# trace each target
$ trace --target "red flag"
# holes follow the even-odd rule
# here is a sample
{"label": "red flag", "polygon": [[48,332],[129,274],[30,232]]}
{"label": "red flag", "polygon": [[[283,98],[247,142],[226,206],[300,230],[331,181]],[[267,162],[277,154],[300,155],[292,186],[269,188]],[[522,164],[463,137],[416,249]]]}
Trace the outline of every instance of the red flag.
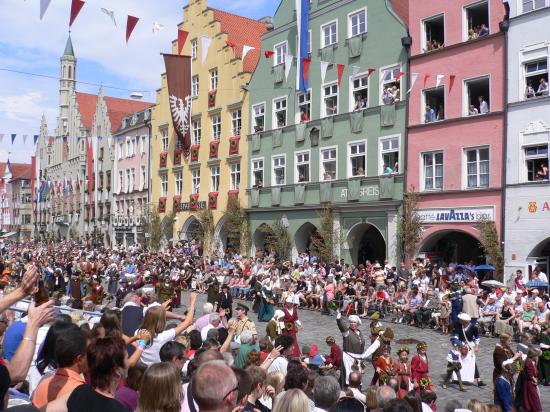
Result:
{"label": "red flag", "polygon": [[338,82],[338,86],[340,86],[341,81],[343,73],[345,66],[344,64],[338,64],[337,66]]}
{"label": "red flag", "polygon": [[372,68],[368,68],[367,75],[368,78],[372,73],[376,71],[376,69]]}
{"label": "red flag", "polygon": [[139,19],[139,18],[132,16],[128,15],[127,19],[126,34],[126,43],[128,43],[128,41]]}
{"label": "red flag", "polygon": [[87,153],[87,165],[88,185],[89,199],[90,207],[92,207],[93,201],[93,187],[94,183],[93,174],[93,154],[92,143],[90,138],[88,138]]}
{"label": "red flag", "polygon": [[268,58],[272,58],[270,57],[274,56],[275,52],[273,51],[266,50],[264,53],[265,57]]}
{"label": "red flag", "polygon": [[234,56],[235,55],[236,45],[235,43],[229,40],[226,40],[225,42],[227,46],[231,48],[233,52]]}
{"label": "red flag", "polygon": [[72,0],[71,7],[70,17],[70,21],[69,26],[71,27],[74,22],[74,21],[81,10],[85,2],[82,0]]}
{"label": "red flag", "polygon": [[424,87],[425,89],[428,80],[431,76],[431,74],[425,74],[424,77]]}
{"label": "red flag", "polygon": [[400,79],[405,73],[403,72],[398,72],[395,77],[396,79],[396,81]]}
{"label": "red flag", "polygon": [[310,66],[311,60],[311,59],[307,57],[302,59],[302,76],[305,82],[307,83],[307,80]]}
{"label": "red flag", "polygon": [[179,29],[178,32],[178,54],[181,54],[183,47],[189,34],[189,32]]}
{"label": "red flag", "polygon": [[449,78],[449,93],[450,93],[453,87],[455,79],[456,79],[456,75],[450,75]]}

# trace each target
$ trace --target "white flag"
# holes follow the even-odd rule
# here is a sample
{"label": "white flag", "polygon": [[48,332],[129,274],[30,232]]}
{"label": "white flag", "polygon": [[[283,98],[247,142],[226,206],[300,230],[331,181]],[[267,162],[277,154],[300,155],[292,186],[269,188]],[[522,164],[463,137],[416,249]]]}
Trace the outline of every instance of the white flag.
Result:
{"label": "white flag", "polygon": [[444,74],[438,74],[436,78],[436,87],[439,87],[441,83],[445,76]]}
{"label": "white flag", "polygon": [[352,79],[354,79],[356,77],[360,70],[360,67],[358,66],[353,65],[352,68]]}
{"label": "white flag", "polygon": [[286,55],[285,56],[285,63],[284,61],[285,67],[285,80],[287,80],[291,69],[293,60],[293,56],[288,54]]}
{"label": "white flag", "polygon": [[152,31],[153,33],[157,33],[164,29],[164,25],[160,23],[156,22],[155,21],[153,27]]}
{"label": "white flag", "polygon": [[249,51],[256,49],[254,47],[246,45],[243,46],[242,55],[242,61],[244,61],[244,60]]}
{"label": "white flag", "polygon": [[410,83],[411,81],[410,87],[407,92],[407,94],[410,93],[417,79],[419,74],[417,73],[411,73],[411,78]]}
{"label": "white flag", "polygon": [[111,18],[112,21],[116,28],[116,25],[117,27],[116,21],[113,10],[110,10],[105,8],[101,8],[101,11]]}
{"label": "white flag", "polygon": [[25,134],[23,136],[23,144],[26,144],[26,141],[28,136],[29,135]]}
{"label": "white flag", "polygon": [[50,4],[51,0],[41,0],[40,3],[40,19],[41,21]]}
{"label": "white flag", "polygon": [[320,68],[322,84],[326,83],[325,82],[325,78],[329,62],[321,61],[320,62]]}
{"label": "white flag", "polygon": [[204,65],[207,55],[208,55],[208,51],[212,41],[212,38],[207,36],[202,36],[202,62]]}

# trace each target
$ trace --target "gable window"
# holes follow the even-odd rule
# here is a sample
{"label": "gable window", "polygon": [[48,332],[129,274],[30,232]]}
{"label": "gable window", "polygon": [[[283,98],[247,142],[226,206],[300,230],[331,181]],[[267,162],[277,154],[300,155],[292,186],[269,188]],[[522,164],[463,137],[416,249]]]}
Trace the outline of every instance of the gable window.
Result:
{"label": "gable window", "polygon": [[348,144],[348,177],[359,176],[365,176],[366,164],[366,141],[361,141],[359,142],[353,142]]}
{"label": "gable window", "polygon": [[201,137],[201,119],[199,118],[194,120],[192,125],[193,129],[193,144],[196,145],[200,145]]}
{"label": "gable window", "polygon": [[296,123],[306,122],[311,119],[311,90],[307,90],[306,92],[302,92],[297,95],[298,108],[297,119]]}
{"label": "gable window", "polygon": [[163,128],[162,130],[161,128],[162,142],[162,150],[163,152],[167,152],[168,150],[168,130],[167,128]]}
{"label": "gable window", "polygon": [[368,78],[367,74],[363,74],[350,79],[352,94],[351,92],[350,110],[360,110],[364,109],[368,107]]}
{"label": "gable window", "polygon": [[467,98],[465,100],[467,107],[463,108],[468,115],[487,114],[490,110],[490,97],[489,88],[490,84],[488,76],[465,81],[465,90],[467,94]]}
{"label": "gable window", "polygon": [[286,96],[281,98],[275,99],[273,101],[273,122],[274,128],[281,128],[287,126],[287,100]]}
{"label": "gable window", "polygon": [[175,195],[181,195],[183,186],[182,185],[182,172],[178,172],[176,173],[175,174]]}
{"label": "gable window", "polygon": [[212,167],[211,169],[210,167],[211,179],[211,192],[218,192],[219,190],[220,171],[220,167]]}
{"label": "gable window", "polygon": [[431,152],[422,154],[423,166],[423,176],[422,183],[423,185],[422,190],[443,190],[443,152]]}
{"label": "gable window", "polygon": [[265,103],[262,103],[252,106],[253,122],[253,132],[257,133],[263,131],[265,126]]}
{"label": "gable window", "polygon": [[168,177],[166,174],[162,174],[164,175],[161,175],[161,197],[167,197],[168,193]]}
{"label": "gable window", "polygon": [[219,115],[215,115],[211,117],[212,125],[212,140],[219,141],[221,136],[221,116]]}
{"label": "gable window", "polygon": [[529,62],[524,64],[525,87],[524,98],[530,98],[538,96],[549,96],[548,77],[548,60],[545,56],[545,58]]}
{"label": "gable window", "polygon": [[445,87],[441,86],[436,88],[425,90],[423,92],[423,123],[429,123],[443,120],[445,119],[444,102],[444,88]]}
{"label": "gable window", "polygon": [[485,0],[465,7],[464,10],[465,23],[464,30],[464,40],[472,40],[489,35],[489,10],[488,1]]}
{"label": "gable window", "polygon": [[548,181],[549,179],[548,164],[549,166],[548,145],[546,144],[544,145],[530,146],[524,148],[527,174],[527,181],[531,182],[536,181]]}
{"label": "gable window", "polygon": [[241,109],[237,109],[232,111],[232,135],[235,136],[240,136],[241,132],[242,120],[242,114]]}
{"label": "gable window", "polygon": [[394,66],[381,70],[382,74],[381,91],[381,103],[387,104],[391,104],[400,100],[401,80],[402,75],[400,66]]}
{"label": "gable window", "polygon": [[191,96],[193,97],[197,97],[199,94],[199,77],[200,76],[196,75],[192,77],[192,81]]}
{"label": "gable window", "polygon": [[321,26],[321,48],[323,48],[337,43],[337,20],[333,21]]}
{"label": "gable window", "polygon": [[272,156],[272,167],[273,171],[272,178],[273,178],[272,185],[286,185],[286,158],[283,154],[279,156]]}
{"label": "gable window", "polygon": [[320,168],[320,180],[324,181],[328,181],[337,179],[337,150],[335,146],[330,148],[324,148],[320,150],[321,167]]}
{"label": "gable window", "polygon": [[354,12],[348,15],[348,37],[353,37],[361,34],[366,33],[366,8],[361,10]]}
{"label": "gable window", "polygon": [[322,102],[323,100],[322,109],[322,117],[330,116],[338,114],[338,87],[337,83],[327,85],[323,86],[323,91]]}
{"label": "gable window", "polygon": [[466,167],[466,176],[467,188],[489,187],[489,148],[476,148],[474,149],[465,149]]}
{"label": "gable window", "polygon": [[296,153],[296,173],[295,177],[296,183],[305,183],[310,181],[310,155],[309,150],[305,152],[300,152]]}
{"label": "gable window", "polygon": [[192,194],[199,194],[200,190],[200,169],[193,169],[191,174],[192,180]]}
{"label": "gable window", "polygon": [[252,179],[253,187],[258,188],[262,188],[264,185],[264,180],[263,176],[264,170],[264,163],[263,159],[254,159],[251,161],[252,167]]}
{"label": "gable window", "polygon": [[239,190],[240,184],[240,163],[232,163],[230,169],[230,189],[233,190]]}
{"label": "gable window", "polygon": [[217,68],[215,68],[210,71],[210,90],[216,90],[218,87],[218,72]]}
{"label": "gable window", "polygon": [[384,174],[399,173],[399,136],[393,137],[380,139],[380,157],[382,162],[381,165],[380,172]]}
{"label": "gable window", "polygon": [[274,65],[279,65],[284,63],[285,59],[285,57],[288,53],[288,46],[286,40],[285,42],[284,42],[274,45],[274,53],[275,53],[273,61],[274,61]]}
{"label": "gable window", "polygon": [[422,40],[421,47],[424,52],[440,49],[440,48],[444,47],[445,42],[444,27],[444,16],[442,13],[441,15],[435,16],[425,20],[422,23],[422,34],[421,32]]}
{"label": "gable window", "polygon": [[197,39],[193,39],[192,41],[191,39],[191,51],[192,59],[196,59],[197,58],[198,50],[198,43]]}
{"label": "gable window", "polygon": [[523,13],[524,13],[541,8],[546,6],[548,0],[522,0],[523,6]]}

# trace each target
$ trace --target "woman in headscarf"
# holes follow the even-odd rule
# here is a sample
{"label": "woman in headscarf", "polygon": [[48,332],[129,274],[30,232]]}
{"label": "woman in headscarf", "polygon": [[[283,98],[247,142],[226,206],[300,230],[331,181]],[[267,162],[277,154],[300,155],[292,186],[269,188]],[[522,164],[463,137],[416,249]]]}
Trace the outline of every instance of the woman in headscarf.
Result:
{"label": "woman in headscarf", "polygon": [[284,317],[284,311],[277,309],[272,318],[268,323],[266,327],[266,333],[272,345],[273,345],[276,338],[282,334],[282,320]]}
{"label": "woman in headscarf", "polygon": [[282,332],[284,335],[288,335],[292,337],[294,342],[293,346],[293,350],[288,359],[296,358],[300,357],[300,349],[297,341],[297,337],[298,327],[301,327],[301,323],[298,318],[298,305],[295,301],[294,296],[288,296],[285,301],[285,305],[282,309],[284,315],[283,319],[284,323],[284,327]]}
{"label": "woman in headscarf", "polygon": [[258,315],[258,321],[269,322],[272,318],[274,313],[274,309],[273,307],[274,301],[271,282],[270,278],[266,278],[262,283],[262,289],[260,293],[260,303]]}

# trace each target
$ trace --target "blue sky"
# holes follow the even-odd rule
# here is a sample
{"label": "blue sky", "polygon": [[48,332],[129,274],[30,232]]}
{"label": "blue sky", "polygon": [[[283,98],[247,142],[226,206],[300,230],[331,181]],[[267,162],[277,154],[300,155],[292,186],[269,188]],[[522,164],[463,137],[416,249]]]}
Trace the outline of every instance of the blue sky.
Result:
{"label": "blue sky", "polygon": [[[0,25],[2,32],[0,38],[0,134],[6,134],[0,145],[0,161],[29,162],[34,150],[31,135],[38,134],[42,115],[46,116],[50,135],[55,134],[55,123],[58,110],[58,95],[59,81],[52,79],[8,72],[1,69],[7,69],[58,77],[59,59],[63,51],[67,37],[71,0],[52,0],[42,21],[39,17],[39,0],[0,0]],[[172,42],[176,37],[177,24],[183,19],[182,8],[189,1],[183,0],[87,0],[73,25],[71,34],[77,60],[77,80],[134,90],[151,91],[144,94],[144,100],[154,101],[154,91],[160,86],[160,75],[164,70],[160,52],[170,52]],[[253,18],[273,16],[280,0],[208,0],[209,6]],[[127,46],[125,42],[126,14],[141,18]],[[98,86],[79,83],[77,87],[78,91],[97,93]],[[129,97],[129,92],[105,88],[105,94],[118,97]],[[101,12],[101,8],[114,10],[117,23],[116,28],[108,16]],[[152,31],[155,22],[162,24],[165,28],[154,35]],[[12,146],[10,133],[17,133],[18,137]],[[25,145],[22,140],[22,134],[30,135]]]}

